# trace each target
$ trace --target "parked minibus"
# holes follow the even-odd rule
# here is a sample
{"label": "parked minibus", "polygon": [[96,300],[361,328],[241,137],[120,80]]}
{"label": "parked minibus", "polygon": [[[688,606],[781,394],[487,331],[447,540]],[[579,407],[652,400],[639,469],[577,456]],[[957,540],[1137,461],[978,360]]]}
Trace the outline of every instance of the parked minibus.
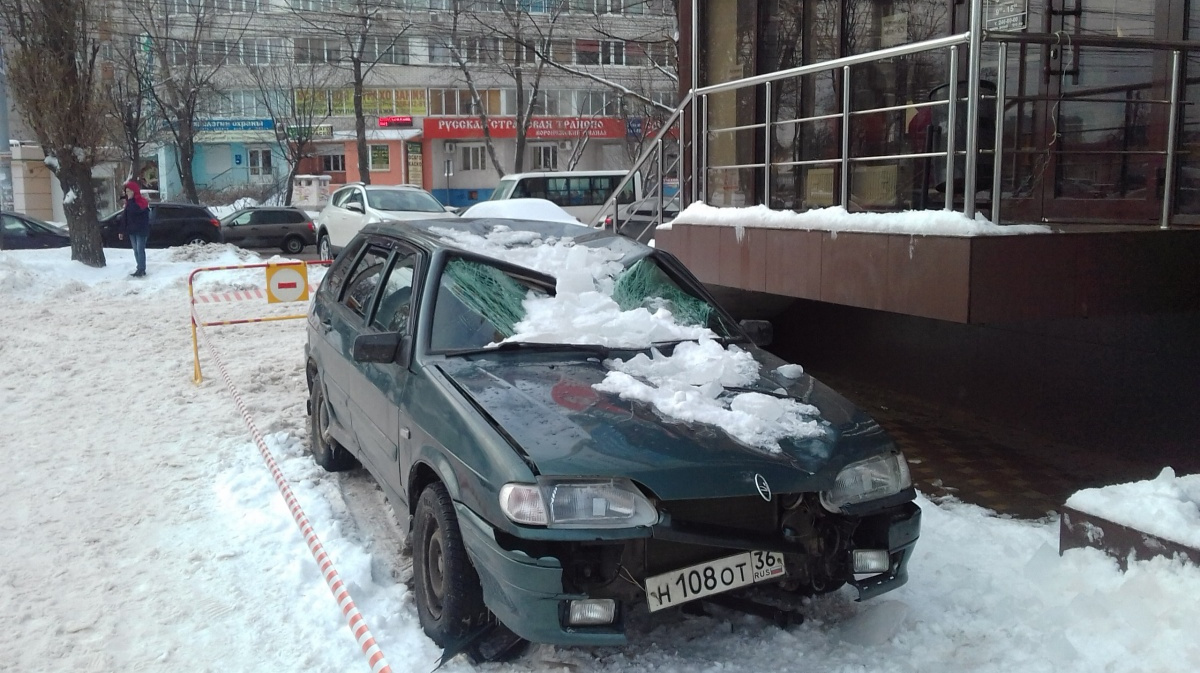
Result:
{"label": "parked minibus", "polygon": [[[562,208],[585,224],[592,224],[598,217],[603,206],[628,172],[623,170],[594,170],[589,171],[539,172],[516,173],[503,176],[493,192],[490,200],[501,200],[517,198],[537,198],[549,200]],[[625,207],[643,199],[641,173],[635,173],[632,180],[623,189],[617,202]]]}

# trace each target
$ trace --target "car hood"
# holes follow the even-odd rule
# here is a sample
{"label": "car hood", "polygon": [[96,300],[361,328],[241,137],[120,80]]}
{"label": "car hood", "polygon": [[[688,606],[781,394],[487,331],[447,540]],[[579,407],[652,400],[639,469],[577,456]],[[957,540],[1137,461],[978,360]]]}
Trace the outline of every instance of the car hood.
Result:
{"label": "car hood", "polygon": [[791,397],[819,408],[827,432],[818,437],[781,441],[778,452],[745,445],[714,425],[683,422],[662,416],[651,406],[594,389],[609,371],[599,358],[565,361],[545,355],[499,353],[450,358],[438,364],[441,370],[528,458],[539,475],[554,476],[625,477],[636,481],[664,500],[738,496],[760,493],[755,478],[761,475],[774,493],[805,492],[828,489],[836,473],[850,462],[890,450],[894,445],[878,425],[850,403],[806,374],[795,380],[776,376],[763,377],[752,389],[767,393],[784,388]]}

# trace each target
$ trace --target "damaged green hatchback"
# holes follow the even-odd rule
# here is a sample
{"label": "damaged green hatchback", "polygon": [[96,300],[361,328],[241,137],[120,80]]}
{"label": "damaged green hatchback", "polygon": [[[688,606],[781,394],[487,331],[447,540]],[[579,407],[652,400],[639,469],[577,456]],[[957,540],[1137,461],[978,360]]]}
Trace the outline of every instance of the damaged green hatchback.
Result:
{"label": "damaged green hatchback", "polygon": [[735,322],[674,257],[626,238],[574,224],[495,219],[384,222],[366,227],[336,260],[315,296],[308,319],[307,366],[312,453],[326,470],[367,467],[400,513],[409,515],[416,606],[424,631],[449,653],[468,650],[480,658],[498,658],[523,641],[564,645],[624,644],[630,616],[711,602],[779,619],[781,599],[831,591],[849,583],[866,599],[902,585],[921,521],[905,458],[872,419],[821,383],[753,344],[767,325]]}

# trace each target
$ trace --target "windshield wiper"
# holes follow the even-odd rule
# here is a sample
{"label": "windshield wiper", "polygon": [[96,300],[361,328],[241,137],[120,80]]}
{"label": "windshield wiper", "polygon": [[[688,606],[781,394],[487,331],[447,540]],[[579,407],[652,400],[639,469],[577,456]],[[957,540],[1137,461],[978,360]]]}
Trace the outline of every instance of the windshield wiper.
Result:
{"label": "windshield wiper", "polygon": [[461,349],[446,351],[444,355],[461,355],[497,352],[528,351],[583,351],[593,353],[606,358],[611,351],[609,347],[597,344],[556,343],[530,342],[504,342],[495,346]]}

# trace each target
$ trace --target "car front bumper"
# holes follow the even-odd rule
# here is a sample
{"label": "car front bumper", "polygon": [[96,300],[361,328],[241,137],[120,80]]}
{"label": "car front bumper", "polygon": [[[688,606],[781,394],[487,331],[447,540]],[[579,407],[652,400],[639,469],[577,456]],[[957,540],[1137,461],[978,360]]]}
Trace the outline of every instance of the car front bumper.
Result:
{"label": "car front bumper", "polygon": [[[519,550],[506,549],[498,543],[493,527],[466,507],[455,503],[464,542],[479,577],[487,606],[514,633],[532,642],[568,646],[611,646],[627,643],[624,621],[630,606],[628,601],[619,601],[615,621],[609,625],[580,627],[567,624],[566,615],[570,601],[607,596],[567,592],[564,588],[563,569],[559,559],[551,556],[533,557]],[[864,578],[850,579],[846,582],[857,589],[859,600],[868,599],[899,587],[907,581],[907,565],[919,534],[921,514],[918,505],[908,502],[863,519],[853,538],[853,547],[860,549],[887,549],[890,562],[888,571]]]}

